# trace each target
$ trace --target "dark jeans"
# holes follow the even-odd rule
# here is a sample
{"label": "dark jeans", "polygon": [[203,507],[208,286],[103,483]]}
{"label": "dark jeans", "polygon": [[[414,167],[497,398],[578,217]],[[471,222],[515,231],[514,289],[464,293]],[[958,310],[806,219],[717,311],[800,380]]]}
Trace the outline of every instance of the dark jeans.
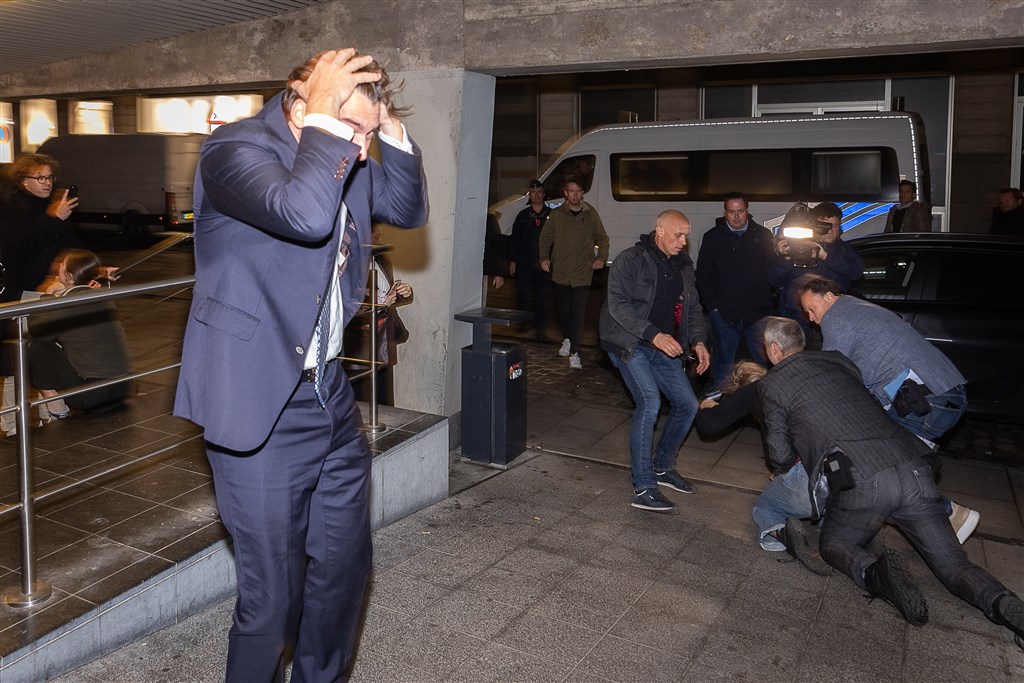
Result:
{"label": "dark jeans", "polygon": [[[39,389],[62,391],[105,378],[84,378],[72,367],[63,350],[55,341],[33,340],[28,349],[31,383]],[[129,393],[130,381],[93,390],[65,398],[66,405],[80,411],[103,411],[117,407]]]}
{"label": "dark jeans", "polygon": [[941,496],[934,483],[931,468],[921,459],[888,468],[866,479],[859,476],[854,465],[853,471],[856,486],[850,490],[832,493],[820,538],[820,547],[823,558],[832,566],[846,574],[861,588],[865,588],[864,571],[877,558],[864,550],[887,519],[891,519],[909,538],[933,572],[951,592],[974,605],[991,618],[995,601],[1009,590],[986,571],[970,562],[955,535],[943,506]]}
{"label": "dark jeans", "polygon": [[[659,350],[641,342],[627,360],[610,353],[610,361],[620,372],[636,404],[632,418],[630,440],[632,478],[634,489],[640,490],[657,486],[655,471],[674,470],[678,452],[692,424],[698,409],[698,404],[680,358],[671,358]],[[651,452],[655,426],[659,417],[662,393],[670,401],[670,412],[664,423],[653,461]]]}
{"label": "dark jeans", "polygon": [[759,364],[768,367],[768,361],[765,353],[763,340],[764,324],[759,320],[751,322],[742,321],[731,323],[724,320],[717,310],[710,313],[711,329],[715,345],[713,357],[713,376],[715,387],[720,389],[728,383],[740,342],[744,338],[752,359]]}
{"label": "dark jeans", "polygon": [[559,320],[563,337],[570,340],[570,353],[578,353],[583,332],[586,308],[589,296],[590,285],[576,287],[554,283],[554,285],[559,314]]}
{"label": "dark jeans", "polygon": [[546,333],[548,322],[549,301],[551,285],[551,278],[550,274],[536,267],[520,264],[516,272],[516,280],[518,303],[521,310],[534,312],[533,324],[538,334]]}

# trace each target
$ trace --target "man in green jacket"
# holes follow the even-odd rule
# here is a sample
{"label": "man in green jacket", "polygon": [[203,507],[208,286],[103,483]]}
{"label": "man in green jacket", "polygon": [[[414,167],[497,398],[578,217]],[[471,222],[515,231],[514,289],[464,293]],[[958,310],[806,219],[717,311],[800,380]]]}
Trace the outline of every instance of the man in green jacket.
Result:
{"label": "man in green jacket", "polygon": [[581,369],[579,346],[583,331],[585,311],[594,270],[602,269],[608,257],[609,240],[597,211],[583,200],[584,192],[581,179],[570,175],[562,185],[566,201],[551,213],[540,235],[539,242],[540,268],[552,274],[558,308],[559,319],[564,339],[558,354],[563,357],[569,356],[570,369]]}

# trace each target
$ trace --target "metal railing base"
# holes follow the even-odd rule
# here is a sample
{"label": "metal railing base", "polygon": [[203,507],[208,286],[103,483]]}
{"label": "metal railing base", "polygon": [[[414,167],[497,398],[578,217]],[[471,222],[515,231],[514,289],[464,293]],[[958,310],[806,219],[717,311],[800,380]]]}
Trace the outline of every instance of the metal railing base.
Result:
{"label": "metal railing base", "polygon": [[374,424],[364,424],[364,430],[369,433],[373,434],[377,434],[387,430],[387,426],[380,422],[378,422]]}
{"label": "metal railing base", "polygon": [[25,594],[18,588],[8,592],[4,596],[4,601],[10,608],[27,608],[35,606],[43,602],[51,597],[53,593],[52,586],[45,582],[36,581],[32,583],[32,592],[29,594]]}

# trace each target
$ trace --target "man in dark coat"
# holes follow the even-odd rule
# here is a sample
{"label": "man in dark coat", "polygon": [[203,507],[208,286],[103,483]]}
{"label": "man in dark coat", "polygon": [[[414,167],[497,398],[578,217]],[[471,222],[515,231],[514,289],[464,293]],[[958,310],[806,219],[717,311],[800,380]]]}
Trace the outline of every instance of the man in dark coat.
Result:
{"label": "man in dark coat", "polygon": [[786,318],[770,318],[764,332],[767,355],[775,366],[757,385],[764,415],[765,441],[770,462],[781,472],[789,468],[799,456],[813,486],[823,475],[828,483],[828,504],[820,540],[821,555],[830,565],[849,576],[861,588],[894,604],[909,623],[920,626],[928,621],[926,601],[896,552],[886,548],[878,558],[865,549],[888,519],[905,533],[943,584],[952,592],[982,610],[991,619],[1024,636],[1024,603],[993,576],[970,562],[956,538],[924,458],[929,449],[920,440],[888,418],[864,386],[857,366],[837,351],[800,351],[805,341],[799,324]]}
{"label": "man in dark coat", "polygon": [[774,239],[770,231],[755,222],[749,215],[747,198],[740,192],[728,194],[724,203],[724,216],[716,221],[716,225],[704,235],[698,255],[696,275],[701,300],[709,315],[714,343],[713,364],[713,379],[717,388],[722,388],[729,378],[741,340],[745,339],[751,357],[761,365],[766,365],[759,321],[772,313],[771,289],[768,279],[768,271],[775,256]]}

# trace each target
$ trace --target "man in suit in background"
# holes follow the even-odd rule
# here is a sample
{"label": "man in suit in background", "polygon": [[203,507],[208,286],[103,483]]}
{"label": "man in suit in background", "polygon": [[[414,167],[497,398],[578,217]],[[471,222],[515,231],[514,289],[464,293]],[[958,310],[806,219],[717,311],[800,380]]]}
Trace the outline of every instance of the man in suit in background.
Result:
{"label": "man in suit in background", "polygon": [[[347,680],[371,563],[369,516],[370,453],[350,384],[339,361],[342,331],[365,297],[372,219],[408,228],[422,225],[427,219],[426,187],[420,155],[397,118],[388,74],[370,58],[348,49],[322,53],[291,72],[285,89],[252,118],[218,128],[204,144],[196,178],[196,280],[174,413],[204,427],[220,514],[233,539],[239,594],[229,638],[227,681],[284,681],[286,653],[294,647],[293,682]],[[367,159],[368,145],[379,127],[381,163]]]}
{"label": "man in suit in background", "polygon": [[770,463],[778,470],[785,471],[799,457],[813,483],[824,474],[828,483],[828,501],[820,541],[821,556],[831,565],[849,576],[860,588],[895,605],[910,624],[921,626],[928,621],[926,601],[896,552],[886,548],[878,558],[864,549],[888,519],[905,533],[943,584],[952,592],[982,610],[991,619],[1024,637],[1024,603],[989,573],[969,561],[950,526],[929,467],[923,458],[930,450],[920,440],[888,418],[864,386],[856,366],[838,351],[802,351],[805,336],[795,320],[770,317],[764,329],[766,352],[774,366],[757,386],[764,414],[764,434]]}

